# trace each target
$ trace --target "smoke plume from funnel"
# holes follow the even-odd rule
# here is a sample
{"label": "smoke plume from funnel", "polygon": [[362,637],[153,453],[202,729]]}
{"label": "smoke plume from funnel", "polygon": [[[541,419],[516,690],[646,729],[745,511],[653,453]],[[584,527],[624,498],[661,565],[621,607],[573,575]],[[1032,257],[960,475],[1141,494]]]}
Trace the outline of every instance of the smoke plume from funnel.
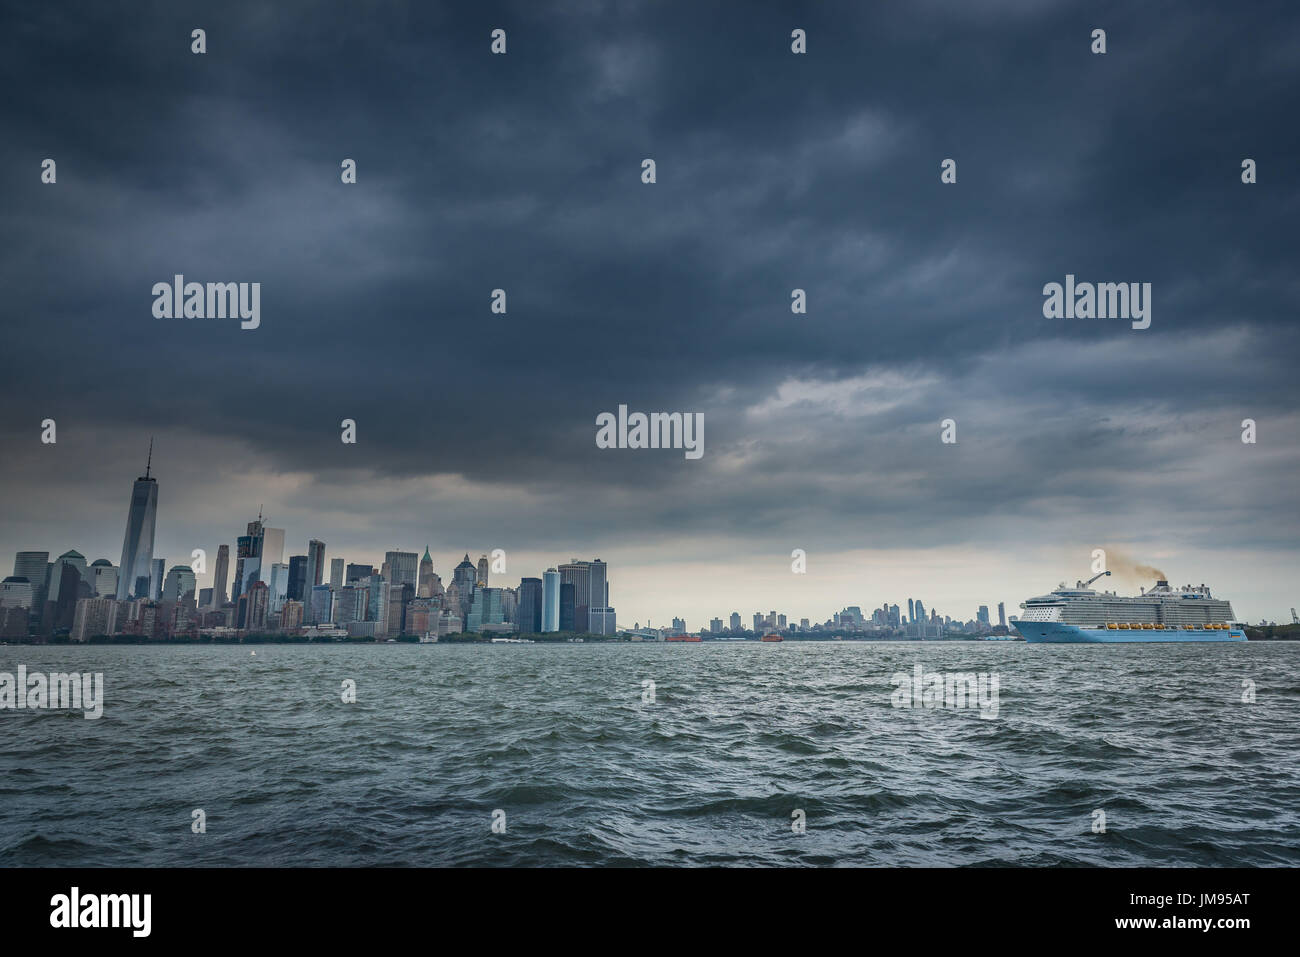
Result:
{"label": "smoke plume from funnel", "polygon": [[1159,568],[1138,562],[1121,550],[1112,548],[1105,548],[1106,558],[1106,567],[1115,576],[1133,581],[1146,583],[1152,580],[1165,580],[1169,577]]}

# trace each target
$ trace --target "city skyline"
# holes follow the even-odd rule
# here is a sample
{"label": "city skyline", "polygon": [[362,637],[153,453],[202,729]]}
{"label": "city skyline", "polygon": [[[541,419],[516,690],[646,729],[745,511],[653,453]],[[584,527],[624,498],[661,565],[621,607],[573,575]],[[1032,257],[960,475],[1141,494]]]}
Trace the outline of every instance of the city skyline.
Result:
{"label": "city skyline", "polygon": [[[328,584],[342,584],[351,580],[351,575],[337,583],[335,569],[363,567],[377,574],[400,556],[403,564],[400,573],[394,576],[395,581],[423,582],[428,571],[451,583],[455,569],[450,560],[446,565],[446,576],[437,571],[439,563],[430,558],[431,545],[426,543],[422,560],[418,550],[410,551],[396,547],[385,550],[383,560],[364,563],[365,552],[361,557],[333,554],[328,541],[312,536],[302,553],[295,552],[285,529],[272,527],[263,506],[259,505],[257,518],[247,523],[246,531],[250,536],[256,532],[259,543],[242,576],[250,583],[255,580],[270,581],[274,587],[273,574],[284,576],[278,579],[282,585],[289,580],[288,574],[294,563],[301,562],[305,579],[315,560],[323,570],[321,555],[331,564],[331,572],[327,577],[322,570],[321,579]],[[152,556],[153,534],[160,487],[157,478],[152,476],[153,444],[151,440],[145,472],[133,485],[128,505],[123,556],[134,556],[140,547],[141,529],[146,526],[149,533],[144,554]],[[201,573],[193,573],[193,554],[182,560],[154,558],[149,591],[150,597],[168,597],[160,579],[164,574],[169,588],[178,569],[185,569],[197,597],[201,589],[215,587],[221,575],[228,572],[229,543],[222,543],[216,548],[195,545],[205,550],[205,570]],[[879,602],[885,609],[906,602],[901,617],[904,622],[914,622],[912,603],[916,592],[930,590],[930,595],[917,597],[918,603],[924,602],[928,612],[922,616],[923,622],[935,613],[954,622],[989,621],[990,601],[981,601],[970,615],[963,614],[961,609],[944,606],[943,599],[935,600],[936,587],[923,583],[904,598],[891,597],[875,598],[868,602],[845,600],[839,604],[843,610],[851,607],[873,609]],[[570,582],[582,581],[578,593],[594,596],[587,600],[594,604],[597,587],[593,584],[589,590],[586,581],[586,567],[592,566],[590,562],[571,558],[570,562],[552,560],[535,571],[501,572],[492,585],[517,590],[523,579],[546,581],[554,573],[557,590],[561,579]],[[674,623],[682,619],[695,622],[688,630],[699,631],[708,627],[707,622],[719,617],[729,622],[732,616],[738,614],[742,622],[750,621],[751,611],[740,606],[706,613],[681,609],[663,610],[640,617],[630,615],[625,619],[620,612],[617,626],[621,631],[636,624],[646,628],[659,619],[655,627],[663,627],[666,618]],[[1149,586],[1157,576],[1167,573],[1149,564],[1137,564],[1124,552],[1117,550],[1111,557],[1117,566],[1113,571],[1120,581],[1135,580]],[[788,618],[792,628],[801,618],[818,627],[838,617],[839,612],[805,611],[801,608],[793,609],[782,603],[780,618]],[[552,609],[558,623],[558,590],[555,596],[555,609],[550,606],[551,592],[544,588],[545,602],[541,607],[543,630],[553,630],[550,617]],[[576,602],[579,621],[567,623],[563,630],[587,631],[587,609],[579,598]],[[474,571],[476,580],[486,580],[484,574],[489,558],[500,546],[484,548]],[[120,600],[125,597],[124,592],[134,591],[118,568],[115,596]],[[995,598],[990,605],[1002,612],[1002,605],[1009,609],[1005,617],[1014,618],[1019,602],[1012,603]],[[240,544],[233,582],[238,583],[245,560],[243,554],[245,546]],[[234,603],[247,584],[231,588],[232,582],[227,582],[227,597]],[[33,549],[18,550],[13,574],[18,575],[24,553],[31,554]],[[1269,616],[1250,617],[1233,605],[1239,620],[1247,621],[1264,620]],[[786,569],[794,582],[807,577],[808,571],[798,573]],[[604,585],[606,561],[596,559],[602,570],[599,581]],[[60,553],[45,548],[56,567]],[[792,566],[806,567],[807,555],[800,560],[791,562]],[[502,549],[500,559],[509,565],[509,551]],[[758,616],[767,614],[761,610],[751,612],[757,627]],[[52,589],[57,587],[57,575],[46,586]],[[78,553],[84,568],[91,560]],[[472,564],[469,553],[465,551],[463,563]],[[262,535],[271,543],[263,552]],[[93,565],[104,565],[107,559],[96,559]],[[636,597],[630,597],[630,605],[640,605]],[[1269,620],[1286,621],[1284,616],[1278,615]],[[1218,591],[1219,596],[1232,600],[1232,596]],[[311,611],[308,607],[306,621],[311,622]],[[868,609],[864,617],[870,622],[871,613]],[[235,535],[236,542],[248,540]],[[610,594],[606,583],[605,594]],[[272,598],[277,591],[272,587]]]}

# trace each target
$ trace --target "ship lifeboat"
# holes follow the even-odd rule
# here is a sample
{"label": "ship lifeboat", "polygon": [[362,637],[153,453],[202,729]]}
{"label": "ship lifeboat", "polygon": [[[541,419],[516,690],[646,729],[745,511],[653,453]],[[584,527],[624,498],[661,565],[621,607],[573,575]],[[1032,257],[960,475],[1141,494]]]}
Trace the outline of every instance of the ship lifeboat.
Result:
{"label": "ship lifeboat", "polygon": [[1108,623],[1105,627],[1109,630],[1117,630],[1120,626],[1115,623]]}
{"label": "ship lifeboat", "polygon": [[1129,630],[1131,626],[1127,623],[1118,623],[1115,627],[1122,630]]}

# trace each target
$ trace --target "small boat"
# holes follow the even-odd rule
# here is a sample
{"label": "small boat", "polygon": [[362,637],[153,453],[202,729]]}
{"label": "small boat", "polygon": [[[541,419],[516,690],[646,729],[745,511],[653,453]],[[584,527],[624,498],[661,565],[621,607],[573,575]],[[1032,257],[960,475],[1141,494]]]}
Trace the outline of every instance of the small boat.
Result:
{"label": "small boat", "polygon": [[781,635],[774,633],[763,636],[761,639],[762,642],[782,642],[783,638]]}
{"label": "small boat", "polygon": [[666,641],[671,642],[690,642],[697,643],[702,641],[701,637],[687,635],[683,634],[683,635],[670,636],[666,638]]}

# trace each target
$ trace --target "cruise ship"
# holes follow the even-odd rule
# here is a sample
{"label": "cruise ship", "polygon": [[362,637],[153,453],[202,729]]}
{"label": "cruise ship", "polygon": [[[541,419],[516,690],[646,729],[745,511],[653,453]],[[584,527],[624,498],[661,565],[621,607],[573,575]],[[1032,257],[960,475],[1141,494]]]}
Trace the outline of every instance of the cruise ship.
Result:
{"label": "cruise ship", "polygon": [[1028,643],[1197,642],[1247,641],[1243,627],[1235,622],[1230,602],[1212,597],[1206,585],[1171,588],[1166,580],[1160,578],[1151,590],[1143,590],[1139,596],[1125,597],[1106,591],[1098,592],[1089,586],[1098,579],[1111,573],[1106,571],[1068,587],[1063,583],[1050,594],[1028,599],[1020,604],[1024,614],[1009,621]]}

